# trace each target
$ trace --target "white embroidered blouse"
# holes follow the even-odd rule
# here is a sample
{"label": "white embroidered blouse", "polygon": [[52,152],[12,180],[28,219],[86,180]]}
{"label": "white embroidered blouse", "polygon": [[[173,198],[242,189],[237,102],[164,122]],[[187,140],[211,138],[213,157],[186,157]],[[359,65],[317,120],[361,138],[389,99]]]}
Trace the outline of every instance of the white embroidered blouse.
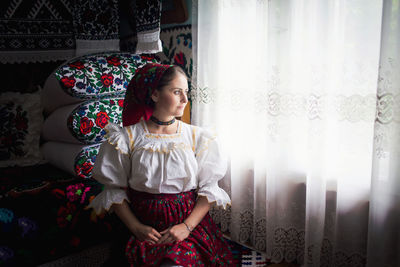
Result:
{"label": "white embroidered blouse", "polygon": [[198,189],[198,195],[206,196],[209,202],[215,202],[216,205],[225,207],[231,202],[228,194],[218,185],[218,181],[224,177],[227,167],[226,160],[221,154],[216,137],[201,127],[193,126],[178,120],[178,131],[174,134],[154,134],[149,132],[143,120],[136,124],[122,128],[115,124],[110,123],[106,126],[107,134],[107,141],[102,144],[98,153],[92,173],[96,180],[105,185],[103,191],[93,199],[89,206],[95,209],[97,214],[110,209],[113,203],[122,203],[124,199],[129,200],[125,188],[129,187],[135,190],[150,193],[178,193]]}

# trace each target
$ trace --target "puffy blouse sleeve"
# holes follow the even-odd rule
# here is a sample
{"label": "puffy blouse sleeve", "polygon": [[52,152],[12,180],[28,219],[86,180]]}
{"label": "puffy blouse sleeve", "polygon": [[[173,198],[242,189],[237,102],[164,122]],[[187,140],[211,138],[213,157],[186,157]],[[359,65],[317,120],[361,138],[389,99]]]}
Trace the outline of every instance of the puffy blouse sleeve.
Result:
{"label": "puffy blouse sleeve", "polygon": [[130,146],[130,142],[129,137],[125,129],[115,124],[109,123],[105,128],[107,132],[106,139],[102,144],[97,155],[92,173],[93,174],[93,178],[104,185],[104,190],[91,201],[89,208],[92,208],[99,214],[109,210],[114,203],[121,203],[125,200],[130,201],[126,193],[126,189],[128,186],[128,177],[130,170],[131,163],[129,154]]}
{"label": "puffy blouse sleeve", "polygon": [[227,169],[227,162],[226,157],[223,156],[216,136],[207,130],[195,127],[199,130],[195,150],[196,159],[198,163],[198,195],[206,196],[209,203],[214,202],[218,206],[222,206],[225,210],[227,205],[231,203],[230,197],[223,189],[219,187],[218,182],[220,180],[225,176]]}

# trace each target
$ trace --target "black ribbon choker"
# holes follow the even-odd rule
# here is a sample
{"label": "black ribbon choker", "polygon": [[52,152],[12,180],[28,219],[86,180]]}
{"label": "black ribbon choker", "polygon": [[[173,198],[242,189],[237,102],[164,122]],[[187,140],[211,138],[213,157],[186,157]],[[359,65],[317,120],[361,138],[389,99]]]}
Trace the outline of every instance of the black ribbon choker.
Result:
{"label": "black ribbon choker", "polygon": [[157,117],[151,116],[150,119],[155,123],[159,125],[170,125],[174,123],[176,119],[174,117],[172,120],[164,122],[165,121],[161,121],[156,118]]}

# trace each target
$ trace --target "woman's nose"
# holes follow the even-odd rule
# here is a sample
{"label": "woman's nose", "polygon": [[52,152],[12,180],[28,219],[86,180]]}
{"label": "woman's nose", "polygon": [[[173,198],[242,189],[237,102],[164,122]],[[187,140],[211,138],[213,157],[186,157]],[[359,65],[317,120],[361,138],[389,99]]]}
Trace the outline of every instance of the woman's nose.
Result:
{"label": "woman's nose", "polygon": [[188,95],[184,93],[183,94],[183,98],[182,96],[181,100],[183,103],[187,103],[188,101]]}

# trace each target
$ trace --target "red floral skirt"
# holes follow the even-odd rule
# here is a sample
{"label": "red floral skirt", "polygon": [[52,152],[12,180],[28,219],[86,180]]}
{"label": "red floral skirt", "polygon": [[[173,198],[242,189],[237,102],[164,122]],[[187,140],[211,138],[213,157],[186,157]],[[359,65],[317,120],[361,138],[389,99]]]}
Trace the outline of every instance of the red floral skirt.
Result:
{"label": "red floral skirt", "polygon": [[[125,252],[131,266],[158,266],[163,261],[167,259],[171,260],[178,265],[187,266],[235,266],[232,254],[226,241],[223,237],[221,231],[215,224],[208,213],[203,219],[195,228],[186,239],[181,242],[176,242],[164,244],[150,244],[146,241],[142,242],[131,236],[126,246]],[[183,222],[190,214],[195,205],[197,194],[193,191],[185,192],[177,194],[152,194],[130,190],[131,207],[134,213],[142,223],[151,226],[160,232],[172,226]]]}

